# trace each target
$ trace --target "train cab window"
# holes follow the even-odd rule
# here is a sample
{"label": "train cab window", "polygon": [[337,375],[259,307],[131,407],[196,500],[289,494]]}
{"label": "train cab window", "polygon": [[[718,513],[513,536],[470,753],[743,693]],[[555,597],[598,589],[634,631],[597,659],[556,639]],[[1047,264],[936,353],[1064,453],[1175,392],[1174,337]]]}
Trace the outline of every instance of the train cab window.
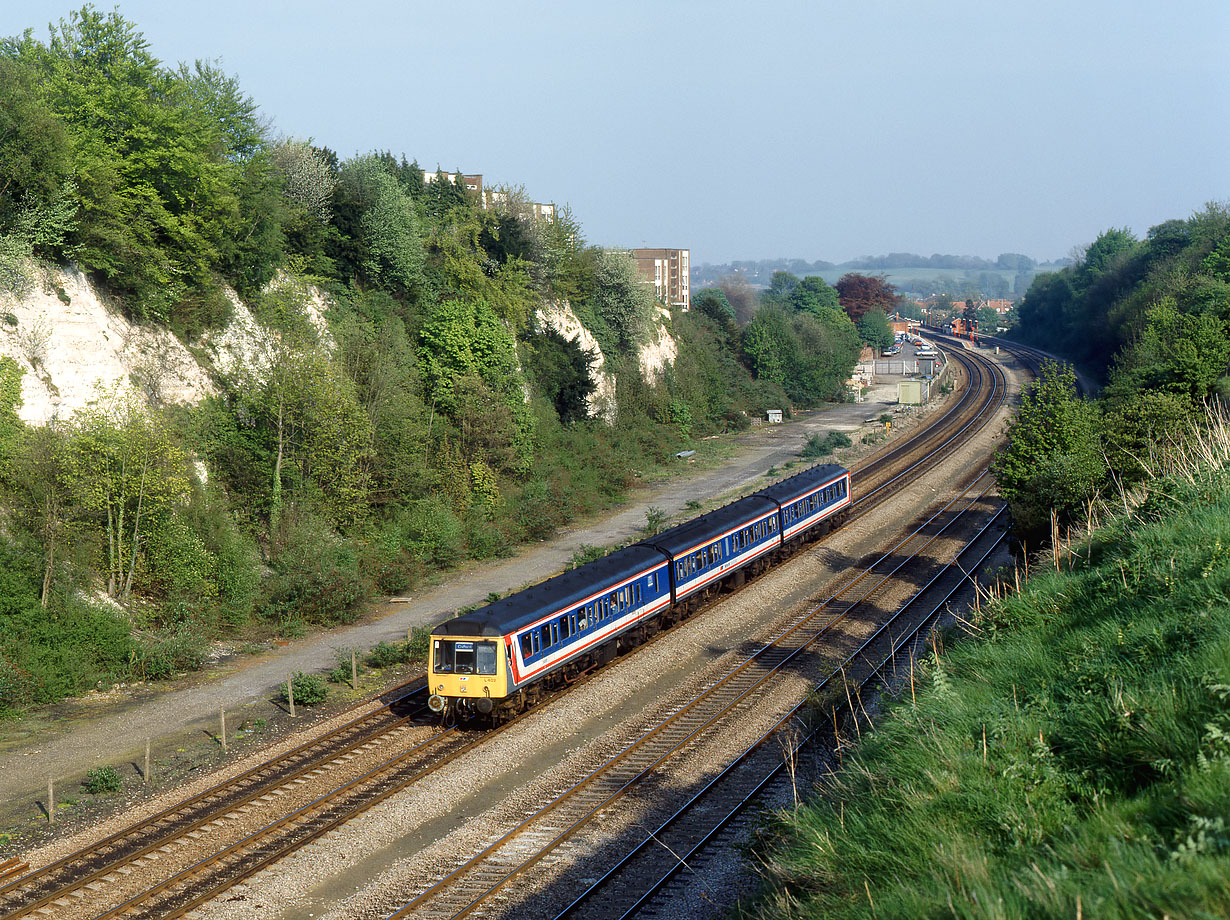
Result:
{"label": "train cab window", "polygon": [[453,641],[441,641],[437,640],[434,645],[433,670],[437,673],[448,673],[494,675],[496,671],[497,651],[495,642]]}
{"label": "train cab window", "polygon": [[476,649],[477,667],[477,673],[481,675],[496,675],[497,651],[496,642],[479,642]]}

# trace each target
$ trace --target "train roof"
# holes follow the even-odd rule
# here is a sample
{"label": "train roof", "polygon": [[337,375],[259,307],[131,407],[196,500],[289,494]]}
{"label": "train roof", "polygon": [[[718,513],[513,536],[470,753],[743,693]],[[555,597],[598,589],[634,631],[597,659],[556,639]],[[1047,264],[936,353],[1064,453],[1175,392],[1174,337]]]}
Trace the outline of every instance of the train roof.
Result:
{"label": "train roof", "polygon": [[439,624],[433,628],[432,635],[499,637],[524,627],[556,611],[573,607],[593,596],[603,593],[649,569],[669,561],[659,550],[638,544],[611,553],[599,559],[562,573],[486,606]]}
{"label": "train roof", "polygon": [[725,533],[759,518],[777,507],[773,501],[758,495],[750,495],[648,538],[641,544],[657,547],[674,557],[713,540]]}
{"label": "train roof", "polygon": [[845,468],[836,464],[819,464],[758,491],[755,495],[762,495],[782,504],[787,504],[817,487],[828,483],[847,473]]}

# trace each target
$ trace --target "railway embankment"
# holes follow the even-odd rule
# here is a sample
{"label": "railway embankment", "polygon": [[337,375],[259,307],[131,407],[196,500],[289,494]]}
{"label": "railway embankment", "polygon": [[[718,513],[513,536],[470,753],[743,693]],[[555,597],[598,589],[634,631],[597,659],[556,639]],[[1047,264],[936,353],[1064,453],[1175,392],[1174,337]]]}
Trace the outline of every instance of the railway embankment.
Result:
{"label": "railway embankment", "polygon": [[783,917],[1052,916],[1059,917],[1230,916],[1230,437],[1224,423],[1091,532],[1031,560],[1029,573],[1009,573],[1010,591],[981,603],[979,616],[943,641],[886,705],[882,722],[823,784],[812,803],[779,816],[763,837],[764,887],[741,915],[766,919]]}

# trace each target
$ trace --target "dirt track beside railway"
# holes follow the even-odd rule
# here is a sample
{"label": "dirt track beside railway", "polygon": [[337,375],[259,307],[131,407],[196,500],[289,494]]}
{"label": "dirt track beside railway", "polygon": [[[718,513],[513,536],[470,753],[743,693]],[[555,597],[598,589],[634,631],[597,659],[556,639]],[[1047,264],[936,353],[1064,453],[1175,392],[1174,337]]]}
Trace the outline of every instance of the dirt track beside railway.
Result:
{"label": "dirt track beside railway", "polygon": [[718,503],[766,484],[765,472],[795,460],[810,434],[835,430],[850,434],[857,445],[834,456],[837,462],[849,463],[872,449],[858,446],[858,432],[871,429],[867,422],[896,407],[896,384],[890,380],[873,389],[865,403],[837,405],[801,415],[786,424],[759,427],[728,439],[729,454],[722,462],[637,487],[622,508],[570,527],[551,540],[525,547],[509,559],[472,565],[448,575],[441,583],[408,596],[384,599],[355,625],[295,640],[257,656],[235,656],[203,672],[173,682],[115,689],[69,702],[0,727],[0,776],[6,777],[0,801],[0,828],[38,820],[49,777],[63,790],[56,798],[79,797],[78,783],[88,769],[102,765],[119,766],[130,789],[141,784],[135,765],[143,761],[145,738],[152,738],[155,762],[177,757],[186,763],[192,750],[215,748],[219,709],[226,708],[230,725],[268,723],[264,737],[272,742],[274,727],[289,723],[275,699],[277,685],[293,671],[313,672],[332,667],[339,649],[368,648],[380,642],[401,639],[412,626],[436,623],[461,606],[482,602],[491,592],[506,593],[559,572],[582,544],[609,546],[638,536],[652,507],[675,519],[690,515],[689,502]]}

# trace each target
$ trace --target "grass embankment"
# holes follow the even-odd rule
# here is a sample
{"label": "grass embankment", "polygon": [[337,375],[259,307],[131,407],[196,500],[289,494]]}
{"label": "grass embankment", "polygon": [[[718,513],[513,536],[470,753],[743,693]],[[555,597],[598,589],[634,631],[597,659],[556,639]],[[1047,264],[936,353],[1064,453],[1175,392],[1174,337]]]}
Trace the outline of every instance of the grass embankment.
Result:
{"label": "grass embankment", "polygon": [[1230,917],[1230,474],[1224,437],[1211,468],[1155,480],[1142,504],[1097,531],[1054,571],[1031,578],[1022,593],[982,607],[981,641],[961,642],[931,660],[924,693],[890,704],[882,725],[846,762],[817,801],[782,820],[782,840],[766,857],[768,890],[749,912],[765,917]]}

